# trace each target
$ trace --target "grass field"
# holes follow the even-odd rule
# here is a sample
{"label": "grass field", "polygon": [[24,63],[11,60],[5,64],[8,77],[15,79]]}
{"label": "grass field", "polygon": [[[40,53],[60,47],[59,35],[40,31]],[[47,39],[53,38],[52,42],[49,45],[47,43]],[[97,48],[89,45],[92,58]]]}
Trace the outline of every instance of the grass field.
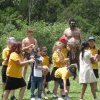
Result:
{"label": "grass field", "polygon": [[[71,100],[79,100],[79,96],[81,89],[81,85],[77,82],[79,81],[74,81],[71,79],[70,78],[71,82],[71,87],[69,95],[71,98]],[[90,88],[89,84],[85,94],[84,100],[93,100],[93,98]],[[30,90],[26,90],[25,92],[24,99],[22,100],[30,100]],[[99,92],[98,90],[97,95],[99,99],[100,100],[100,79],[99,77],[98,84],[98,88]],[[0,100],[3,100],[1,99],[2,91],[2,85],[0,84]],[[53,87],[53,81],[52,83],[51,81],[49,86],[51,91],[52,91]],[[49,96],[48,94],[49,100],[53,100],[52,95],[51,93]],[[17,90],[15,96],[16,94],[17,99],[18,97],[18,90]],[[29,73],[29,71],[26,78],[27,81],[28,77],[27,79]],[[1,75],[0,77],[0,82],[1,84]],[[1,72],[1,71],[0,70],[0,72]]]}

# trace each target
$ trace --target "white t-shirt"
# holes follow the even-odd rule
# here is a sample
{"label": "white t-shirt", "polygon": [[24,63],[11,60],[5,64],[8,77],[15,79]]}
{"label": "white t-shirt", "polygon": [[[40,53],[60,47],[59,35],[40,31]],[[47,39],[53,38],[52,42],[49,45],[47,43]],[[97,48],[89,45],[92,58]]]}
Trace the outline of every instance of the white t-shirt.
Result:
{"label": "white t-shirt", "polygon": [[[34,66],[34,70],[33,74],[34,72],[34,77],[42,77],[42,65],[38,65],[38,67],[35,61]],[[43,57],[41,56],[37,59],[40,60],[42,63],[43,61]]]}

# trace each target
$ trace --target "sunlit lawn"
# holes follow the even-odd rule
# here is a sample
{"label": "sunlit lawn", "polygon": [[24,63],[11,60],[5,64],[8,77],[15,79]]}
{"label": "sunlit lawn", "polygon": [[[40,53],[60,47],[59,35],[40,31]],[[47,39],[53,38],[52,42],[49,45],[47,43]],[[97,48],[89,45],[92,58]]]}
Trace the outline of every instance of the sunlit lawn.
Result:
{"label": "sunlit lawn", "polygon": [[[71,100],[79,100],[79,95],[81,90],[81,86],[76,79],[76,81],[73,81],[72,79],[69,80],[71,81],[71,86],[70,86],[71,88],[70,88],[70,92],[69,95],[71,97]],[[90,86],[88,85],[88,87],[86,93],[85,93],[85,97],[84,98],[85,100],[93,100],[93,96],[92,96],[92,93],[91,93]],[[24,95],[24,99],[23,100],[30,100],[30,90],[26,90],[25,95]],[[100,79],[98,80],[98,89],[99,89],[99,92],[97,92],[97,95],[99,99],[100,100]],[[53,90],[53,82],[50,82],[50,84],[49,86],[51,91]],[[52,98],[52,94],[48,95],[49,98],[49,100],[55,100]],[[0,98],[2,94],[2,86],[0,85]],[[16,94],[15,94],[18,99],[18,90],[16,91]],[[28,80],[27,76],[28,77],[28,74],[27,74],[26,80]],[[1,83],[1,79],[0,79],[0,83]],[[0,100],[2,100],[1,98]],[[29,73],[29,72],[28,72]]]}

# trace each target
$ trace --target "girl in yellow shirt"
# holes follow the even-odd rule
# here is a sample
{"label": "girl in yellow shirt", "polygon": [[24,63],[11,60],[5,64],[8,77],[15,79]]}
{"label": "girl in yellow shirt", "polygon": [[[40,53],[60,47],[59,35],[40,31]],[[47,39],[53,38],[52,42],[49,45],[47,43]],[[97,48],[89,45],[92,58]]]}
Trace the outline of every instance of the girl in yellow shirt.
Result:
{"label": "girl in yellow shirt", "polygon": [[48,55],[47,54],[47,47],[42,47],[41,52],[41,54],[43,58],[43,62],[42,62],[45,75],[44,73],[43,87],[43,89],[44,99],[48,99],[47,95],[46,97],[46,92],[45,90],[47,87],[48,91],[49,92],[50,92],[48,88],[50,87],[48,87],[48,83],[50,80],[50,70],[49,72],[50,68],[49,69],[50,65],[50,60]]}
{"label": "girl in yellow shirt", "polygon": [[[99,54],[98,50],[99,51],[100,50],[96,47],[96,43],[95,38],[94,36],[90,36],[88,39],[89,46],[89,50],[90,50],[93,56],[95,56],[95,54]],[[92,64],[93,71],[95,75],[95,76],[98,80],[99,76],[98,63],[98,62],[97,60],[96,62]],[[95,90],[97,91],[98,90],[97,87],[97,82],[95,82]]]}
{"label": "girl in yellow shirt", "polygon": [[22,67],[27,64],[35,61],[33,60],[35,59],[29,59],[31,60],[24,61],[21,53],[22,45],[20,42],[18,42],[14,43],[14,44],[11,48],[8,58],[7,57],[8,62],[7,73],[6,71],[7,77],[5,89],[3,96],[3,100],[8,100],[8,97],[11,90],[15,90],[16,89],[21,88],[20,91],[19,95],[19,99],[17,100],[22,100],[24,93],[26,84],[24,78],[23,80],[22,71]]}
{"label": "girl in yellow shirt", "polygon": [[63,96],[65,96],[67,94],[68,96],[67,83],[67,79],[68,79],[72,76],[74,76],[73,80],[74,78],[75,80],[77,73],[76,75],[77,67],[76,69],[76,64],[73,64],[68,67],[66,67],[58,68],[55,72],[55,76],[57,79],[57,81],[60,85],[60,89],[63,90],[64,90],[65,94],[60,94]]}
{"label": "girl in yellow shirt", "polygon": [[62,42],[57,41],[54,45],[53,50],[52,61],[53,65],[53,69],[51,75],[51,76],[54,81],[54,87],[53,91],[54,93],[53,97],[56,98],[57,97],[57,93],[58,85],[57,78],[55,76],[55,72],[57,69],[65,66],[65,61],[66,63],[65,58],[62,52],[63,44]]}
{"label": "girl in yellow shirt", "polygon": [[[3,87],[3,91],[4,93],[6,83],[7,75],[6,77],[6,72],[8,64],[8,60],[7,59],[9,55],[9,52],[12,46],[16,41],[14,37],[9,37],[7,40],[7,47],[3,49],[2,56],[3,61],[2,64],[2,79]],[[11,99],[15,98],[14,93],[14,91],[12,91],[11,94],[11,98],[9,99]]]}

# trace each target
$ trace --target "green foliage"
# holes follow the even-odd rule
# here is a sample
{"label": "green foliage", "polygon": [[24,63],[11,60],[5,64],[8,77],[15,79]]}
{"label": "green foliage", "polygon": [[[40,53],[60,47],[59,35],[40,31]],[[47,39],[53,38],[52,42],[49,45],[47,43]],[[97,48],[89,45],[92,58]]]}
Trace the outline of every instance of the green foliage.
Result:
{"label": "green foliage", "polygon": [[77,19],[78,26],[81,30],[84,36],[86,37],[91,33],[95,35],[99,35],[100,29],[100,0],[91,0],[91,3],[90,0],[0,0],[0,38],[1,36],[0,41],[3,44],[0,44],[0,48],[4,48],[6,40],[7,37],[12,36],[16,37],[17,39],[21,40],[25,37],[24,33],[27,31],[25,31],[28,27],[28,23],[29,15],[28,17],[29,11],[29,6],[31,10],[31,27],[36,30],[35,35],[38,41],[40,46],[42,46],[46,45],[49,49],[49,53],[51,54],[51,50],[54,43],[63,32],[70,17],[75,17],[76,21]]}
{"label": "green foliage", "polygon": [[[47,46],[49,55],[51,55],[52,51],[52,46],[54,45],[55,41],[57,41],[59,37],[63,34],[64,29],[67,27],[65,23],[60,23],[58,22],[52,25],[53,24],[49,24],[42,21],[38,22],[32,22],[31,27],[31,28],[35,30],[34,36],[35,36],[38,41],[38,43],[40,47],[45,46]],[[15,29],[13,30],[6,34],[1,35],[2,38],[0,38],[0,47],[2,47],[2,50],[6,45],[6,39],[11,36],[14,36],[16,39],[21,41],[24,37],[25,39],[25,34],[28,27],[27,25],[23,25],[23,28],[19,31]],[[8,30],[6,31],[8,32]]]}

